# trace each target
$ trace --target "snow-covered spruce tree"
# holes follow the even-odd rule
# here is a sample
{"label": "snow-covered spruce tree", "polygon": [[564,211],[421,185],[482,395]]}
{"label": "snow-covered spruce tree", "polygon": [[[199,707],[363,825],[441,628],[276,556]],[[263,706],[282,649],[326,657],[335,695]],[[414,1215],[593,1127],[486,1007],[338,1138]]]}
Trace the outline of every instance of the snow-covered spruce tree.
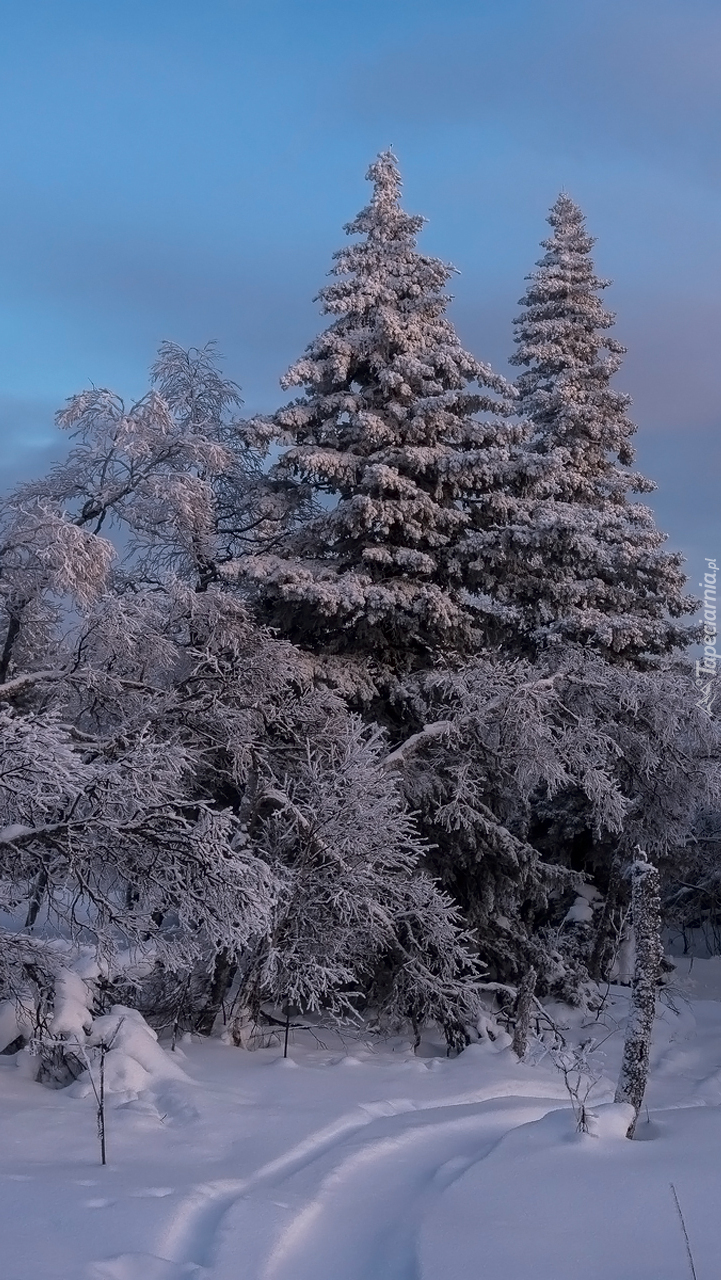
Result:
{"label": "snow-covered spruce tree", "polygon": [[345,229],[360,239],[336,253],[331,274],[337,278],[319,293],[324,311],[335,318],[284,377],[283,388],[302,386],[305,392],[264,424],[289,446],[271,472],[278,482],[288,478],[309,485],[324,507],[271,554],[250,555],[239,568],[253,586],[262,617],[299,644],[315,652],[366,654],[396,670],[434,660],[439,653],[472,651],[479,644],[484,616],[480,601],[469,595],[457,549],[469,526],[468,506],[477,496],[501,489],[514,429],[496,417],[510,413],[510,390],[504,380],[463,350],[446,312],[449,299],[443,290],[454,269],[418,251],[415,241],[424,221],[400,208],[401,181],[395,156],[384,151],[368,169],[373,191],[370,203]]}
{"label": "snow-covered spruce tree", "polygon": [[518,410],[530,421],[532,435],[517,457],[517,468],[502,526],[485,525],[469,542],[476,555],[468,581],[492,593],[504,619],[505,645],[530,654],[558,638],[590,645],[613,661],[641,663],[689,643],[692,629],[677,620],[695,610],[695,602],[685,595],[681,555],[662,550],[665,539],[647,506],[629,499],[629,494],[651,492],[655,485],[631,469],[635,454],[630,442],[636,428],[627,415],[630,398],[610,385],[626,349],[608,333],[615,317],[603,307],[599,294],[610,282],[597,278],[591,256],[594,240],[585,230],[583,213],[568,195],[561,193],[549,213],[552,235],[541,243],[546,250],[521,301],[523,311],[515,322],[517,349],[510,362],[523,368],[517,380]]}

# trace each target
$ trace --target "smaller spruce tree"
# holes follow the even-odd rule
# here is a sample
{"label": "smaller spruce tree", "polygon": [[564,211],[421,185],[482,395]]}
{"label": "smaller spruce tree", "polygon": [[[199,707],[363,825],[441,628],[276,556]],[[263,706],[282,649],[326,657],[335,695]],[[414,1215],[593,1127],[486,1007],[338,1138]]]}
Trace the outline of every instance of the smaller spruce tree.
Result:
{"label": "smaller spruce tree", "polygon": [[610,385],[626,349],[607,333],[616,318],[604,308],[598,295],[611,282],[597,278],[591,256],[594,240],[585,230],[583,213],[567,194],[560,194],[549,214],[552,235],[541,243],[546,250],[521,301],[523,311],[515,322],[517,350],[510,362],[523,368],[517,380],[518,409],[529,422],[529,436],[518,455],[514,483],[508,488],[505,520],[485,523],[469,541],[476,552],[470,575],[477,588],[492,593],[503,621],[505,643],[531,653],[553,640],[569,640],[591,646],[609,658],[637,664],[690,643],[691,628],[675,620],[693,611],[696,603],[685,594],[681,554],[664,552],[665,535],[658,530],[649,507],[629,499],[629,493],[651,493],[656,485],[631,469],[635,457],[631,439],[636,429],[628,414],[630,398]]}

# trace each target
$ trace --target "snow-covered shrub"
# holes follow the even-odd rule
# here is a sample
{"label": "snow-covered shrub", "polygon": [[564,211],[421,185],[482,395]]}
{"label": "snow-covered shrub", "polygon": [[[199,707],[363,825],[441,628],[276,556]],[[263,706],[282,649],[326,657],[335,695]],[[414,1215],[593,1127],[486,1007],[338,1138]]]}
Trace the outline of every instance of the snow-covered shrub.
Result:
{"label": "snow-covered shrub", "polygon": [[157,1034],[136,1009],[122,1005],[114,1005],[107,1013],[94,1019],[84,1042],[86,1065],[85,1072],[73,1087],[73,1092],[78,1096],[87,1096],[92,1092],[93,1050],[108,1045],[104,1063],[104,1087],[107,1092],[128,1101],[157,1085],[169,1080],[186,1080],[187,1076],[178,1061],[160,1046]]}
{"label": "snow-covered shrub", "polygon": [[467,939],[460,930],[457,909],[418,865],[424,849],[394,778],[383,764],[387,749],[382,735],[352,718],[325,743],[318,741],[289,777],[269,776],[256,795],[257,825],[249,830],[282,886],[271,927],[243,968],[239,1000],[252,1009],[259,1009],[263,1000],[336,1016],[351,1015],[365,1007],[386,1026],[435,1020],[448,1028],[473,1019],[478,1003],[476,970]]}

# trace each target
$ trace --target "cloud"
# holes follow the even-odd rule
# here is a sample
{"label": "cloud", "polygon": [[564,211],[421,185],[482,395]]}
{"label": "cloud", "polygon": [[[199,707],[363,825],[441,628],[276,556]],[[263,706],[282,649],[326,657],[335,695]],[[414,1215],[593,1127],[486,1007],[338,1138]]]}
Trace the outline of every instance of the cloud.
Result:
{"label": "cloud", "polygon": [[682,168],[716,185],[721,172],[718,127],[721,104],[721,13],[717,4],[698,0],[636,0],[555,0],[542,4],[508,0],[503,4],[450,7],[435,31],[408,38],[357,66],[346,93],[346,111],[377,121],[391,114],[420,129],[436,130],[452,124],[500,127],[541,150],[601,153],[629,151]]}
{"label": "cloud", "polygon": [[57,406],[43,399],[22,398],[0,394],[0,445],[3,460],[2,475],[2,491],[6,490],[20,481],[44,474],[53,463],[64,454],[67,447],[67,440],[54,425],[54,413]]}

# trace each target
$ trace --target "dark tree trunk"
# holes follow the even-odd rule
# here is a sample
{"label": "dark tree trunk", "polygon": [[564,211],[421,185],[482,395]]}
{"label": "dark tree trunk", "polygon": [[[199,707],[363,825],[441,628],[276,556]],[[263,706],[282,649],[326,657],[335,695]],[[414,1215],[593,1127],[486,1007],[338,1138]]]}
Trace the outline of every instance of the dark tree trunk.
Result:
{"label": "dark tree trunk", "polygon": [[25,928],[32,929],[36,921],[40,909],[47,885],[48,879],[48,873],[44,868],[36,878],[32,889],[28,905],[28,909],[25,921]]}
{"label": "dark tree trunk", "polygon": [[614,913],[618,903],[621,884],[621,858],[616,856],[612,860],[608,886],[602,911],[597,927],[589,964],[590,977],[597,982],[607,981],[613,958]]}
{"label": "dark tree trunk", "polygon": [[7,677],[12,657],[14,647],[20,631],[22,615],[20,609],[11,614],[5,641],[0,658],[0,683],[4,683]]}
{"label": "dark tree trunk", "polygon": [[211,1035],[217,1016],[220,1011],[224,999],[231,986],[237,970],[237,963],[227,948],[223,948],[217,954],[207,1000],[196,1021],[196,1030],[203,1035]]}

